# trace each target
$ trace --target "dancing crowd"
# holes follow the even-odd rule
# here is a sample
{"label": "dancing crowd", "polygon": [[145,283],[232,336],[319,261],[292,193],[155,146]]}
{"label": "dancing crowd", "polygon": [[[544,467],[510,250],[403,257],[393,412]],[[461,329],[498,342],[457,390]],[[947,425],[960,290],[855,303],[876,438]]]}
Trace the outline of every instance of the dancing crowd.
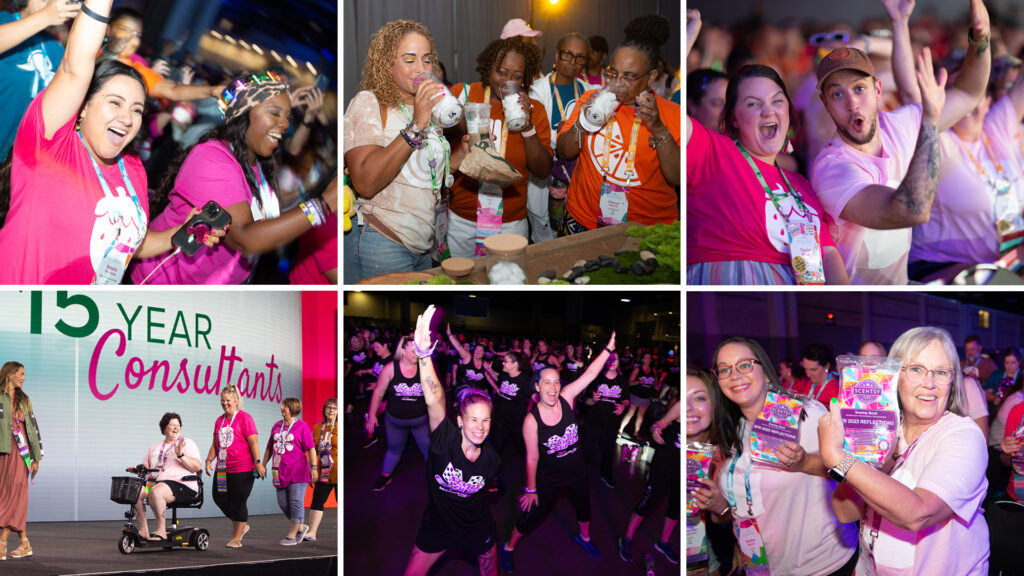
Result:
{"label": "dancing crowd", "polygon": [[[427,464],[428,504],[404,574],[425,574],[447,549],[460,550],[478,558],[481,574],[497,574],[497,566],[508,572],[514,571],[516,551],[530,546],[522,541],[545,521],[562,493],[568,496],[577,518],[574,540],[589,558],[602,556],[591,536],[591,503],[589,463],[598,456],[601,482],[609,489],[616,488],[617,437],[641,443],[654,449],[646,485],[627,525],[615,528],[621,560],[633,562],[633,536],[646,517],[667,498],[669,503],[660,536],[652,547],[677,565],[679,556],[668,543],[680,517],[680,416],[678,363],[664,350],[648,347],[617,349],[614,332],[606,344],[590,347],[581,343],[456,334],[447,326],[443,334],[430,332],[436,309],[431,305],[417,320],[415,334],[405,336],[389,330],[358,330],[350,335],[345,356],[344,400],[346,411],[357,414],[370,395],[365,421],[366,447],[376,444],[382,423],[387,445],[381,472],[371,491],[381,493],[389,485],[411,435]],[[490,496],[504,493],[509,482],[523,484],[515,501],[517,510],[504,511]],[[511,533],[498,539],[495,515],[518,515]],[[515,478],[505,462],[524,457],[524,477]]]}
{"label": "dancing crowd", "polygon": [[[215,481],[211,491],[215,504],[232,523],[232,534],[225,547],[242,548],[242,537],[249,531],[247,503],[257,477],[265,480],[269,470],[279,506],[290,524],[280,545],[293,546],[306,541],[316,541],[325,505],[332,491],[337,495],[338,432],[337,425],[338,405],[335,398],[326,399],[321,412],[322,419],[312,429],[298,417],[302,411],[301,400],[285,397],[280,404],[282,419],[273,423],[262,458],[260,452],[258,429],[252,415],[243,410],[243,399],[235,385],[221,387],[219,400],[224,412],[216,419],[205,467],[197,443],[183,435],[183,418],[175,412],[165,413],[158,422],[162,440],[148,447],[140,466],[146,470],[146,486],[139,491],[131,523],[138,519],[137,535],[151,546],[170,545],[165,519],[168,507],[200,501],[203,471]],[[0,367],[0,541],[0,561],[8,558],[8,537],[13,530],[20,537],[19,547],[9,552],[12,559],[34,555],[27,534],[29,480],[37,476],[44,453],[39,427],[30,398],[23,388],[27,380],[25,366],[12,360]],[[303,508],[308,485],[313,491],[308,517]],[[147,507],[155,517],[155,530],[149,531]]]}
{"label": "dancing crowd", "polygon": [[[789,358],[773,362],[757,341],[739,336],[720,342],[706,370],[691,365],[687,371],[687,452],[711,448],[710,469],[688,489],[687,553],[690,565],[704,574],[758,573],[814,575],[841,574],[917,575],[948,574],[976,575],[1017,574],[1023,557],[1017,539],[1023,528],[1024,492],[1018,492],[1024,468],[1024,381],[1021,350],[1013,345],[1000,349],[998,364],[984,352],[978,336],[967,336],[961,357],[950,334],[941,328],[918,327],[901,334],[888,349],[877,341],[866,341],[851,355],[902,360],[897,383],[899,423],[893,444],[876,446],[885,459],[875,465],[854,457],[839,405],[840,379],[832,346],[819,342],[806,344],[799,360]],[[751,456],[752,431],[765,408],[771,392],[801,401],[796,441],[781,442],[774,464]]]}
{"label": "dancing crowd", "polygon": [[[249,282],[313,284],[337,283],[337,199],[335,131],[323,109],[325,97],[321,84],[292,88],[285,70],[251,71],[234,76],[170,45],[162,53],[141,44],[143,15],[128,6],[111,10],[113,0],[9,0],[0,17],[0,92],[5,102],[0,117],[0,207],[0,282],[8,284],[239,284]],[[217,207],[212,213],[203,209],[212,201]]]}
{"label": "dancing crowd", "polygon": [[[363,68],[361,90],[349,103],[345,113],[344,162],[355,194],[354,223],[345,234],[345,283],[388,273],[424,270],[449,257],[484,256],[484,238],[499,233],[516,234],[536,243],[628,221],[649,225],[679,221],[680,151],[679,81],[659,51],[672,34],[669,22],[661,16],[642,16],[626,25],[624,38],[611,53],[606,38],[573,32],[558,38],[552,70],[542,69],[544,56],[535,39],[542,32],[515,18],[476,55],[476,76],[447,79],[428,28],[410,19],[388,22],[372,36]],[[611,101],[611,107],[593,116],[580,111],[599,110]]]}
{"label": "dancing crowd", "polygon": [[885,19],[868,19],[859,31],[842,22],[820,26],[790,20],[780,26],[752,17],[730,29],[703,25],[698,10],[687,10],[687,275],[692,284],[907,284],[911,282],[948,281],[966,267],[1009,262],[1024,230],[1024,132],[1024,81],[1020,73],[1024,34],[1007,19],[992,18],[982,0],[968,0],[966,22],[942,25],[932,16],[914,16],[915,0],[879,0]]}

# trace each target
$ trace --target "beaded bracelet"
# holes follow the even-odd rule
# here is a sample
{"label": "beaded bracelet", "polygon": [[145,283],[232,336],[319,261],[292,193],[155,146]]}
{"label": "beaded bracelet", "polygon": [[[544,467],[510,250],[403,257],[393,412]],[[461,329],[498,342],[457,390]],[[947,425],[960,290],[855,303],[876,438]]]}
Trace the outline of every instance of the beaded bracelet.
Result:
{"label": "beaded bracelet", "polygon": [[399,133],[410,147],[417,150],[423,148],[425,142],[420,139],[422,135],[415,123],[411,122]]}
{"label": "beaded bracelet", "polygon": [[300,208],[306,216],[312,227],[316,228],[322,225],[325,220],[319,206],[315,203],[304,203],[299,204]]}
{"label": "beaded bracelet", "polygon": [[649,145],[652,149],[656,149],[663,144],[667,142],[671,139],[671,134],[665,134],[667,135],[657,136],[658,137],[651,135],[649,138]]}

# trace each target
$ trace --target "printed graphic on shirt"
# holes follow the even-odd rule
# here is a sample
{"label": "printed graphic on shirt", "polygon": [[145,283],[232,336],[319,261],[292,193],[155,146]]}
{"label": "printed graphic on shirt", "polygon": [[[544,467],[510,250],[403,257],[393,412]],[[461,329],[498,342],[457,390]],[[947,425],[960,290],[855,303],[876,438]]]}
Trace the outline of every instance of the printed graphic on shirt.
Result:
{"label": "printed graphic on shirt", "polygon": [[[548,448],[548,454],[552,454],[556,452],[562,452],[556,456],[560,458],[575,452],[576,447],[574,445],[578,440],[578,432],[576,424],[572,424],[567,427],[563,436],[554,435],[547,440],[543,445]],[[573,450],[568,450],[571,446]]]}
{"label": "printed graphic on shirt", "polygon": [[640,375],[637,379],[638,383],[642,386],[646,387],[653,386],[655,382],[655,378],[653,375],[649,376]]}
{"label": "printed graphic on shirt", "polygon": [[422,397],[423,393],[421,384],[417,383],[411,386],[404,383],[399,383],[394,388],[395,396],[400,397],[403,399],[407,398],[412,399],[412,397]]}
{"label": "printed graphic on shirt", "polygon": [[610,387],[606,384],[600,384],[597,389],[599,400],[617,400],[621,397],[622,391],[621,387],[618,384]]}
{"label": "printed graphic on shirt", "polygon": [[810,223],[817,226],[820,234],[821,225],[820,216],[815,209],[804,203],[806,210],[801,209],[792,196],[782,183],[776,183],[773,192],[782,210],[781,214],[776,208],[770,197],[764,195],[765,207],[766,228],[770,243],[778,252],[789,254],[789,234],[786,229],[787,219],[792,223]]}
{"label": "printed graphic on shirt", "polygon": [[29,53],[24,64],[19,64],[17,68],[30,72],[34,72],[34,76],[31,91],[32,98],[38,95],[51,81],[55,73],[53,65],[45,51],[41,47],[33,50]]}
{"label": "printed graphic on shirt", "polygon": [[365,361],[367,357],[367,353],[364,351],[362,351],[352,357],[351,360],[354,363],[361,363]]}
{"label": "printed graphic on shirt", "polygon": [[677,438],[674,444],[677,449],[681,449],[681,432],[677,434]]}
{"label": "printed graphic on shirt", "polygon": [[463,481],[463,475],[461,470],[456,468],[449,462],[445,469],[442,476],[435,475],[435,479],[439,485],[440,490],[465,498],[469,497],[480,490],[485,484],[483,476],[472,476],[468,482]]}
{"label": "printed graphic on shirt", "polygon": [[532,365],[533,370],[535,373],[547,367],[547,364],[540,362],[534,362]]}
{"label": "printed graphic on shirt", "polygon": [[293,450],[294,435],[289,430],[286,435],[285,433],[280,431],[274,434],[274,449],[279,455]]}
{"label": "printed graphic on shirt", "polygon": [[375,362],[372,368],[372,373],[375,377],[380,375],[381,372],[384,366],[383,362]]}
{"label": "printed graphic on shirt", "polygon": [[467,368],[464,374],[465,378],[477,382],[482,381],[485,377],[483,372],[478,372],[473,368]]}
{"label": "printed graphic on shirt", "polygon": [[510,400],[514,398],[518,394],[519,388],[516,384],[506,380],[502,380],[498,393],[503,398]]}
{"label": "printed graphic on shirt", "polygon": [[90,259],[94,270],[99,268],[100,263],[109,250],[111,254],[118,253],[126,257],[137,249],[145,234],[147,224],[138,222],[139,214],[134,202],[122,186],[117,186],[114,192],[114,197],[110,198],[105,196],[98,201],[94,211],[95,219],[90,242]]}
{"label": "printed graphic on shirt", "polygon": [[[630,137],[632,123],[628,126],[629,132],[624,136],[618,121],[611,121],[611,136],[608,148],[608,172],[604,172],[603,161],[608,130],[607,126],[593,134],[593,138],[587,138],[590,151],[589,158],[599,174],[605,175],[610,183],[622,186],[639,186],[644,184],[637,173],[627,178],[626,171],[627,166],[628,144],[623,140]],[[648,144],[645,142],[640,142],[637,147]],[[639,169],[635,165],[634,172]]]}

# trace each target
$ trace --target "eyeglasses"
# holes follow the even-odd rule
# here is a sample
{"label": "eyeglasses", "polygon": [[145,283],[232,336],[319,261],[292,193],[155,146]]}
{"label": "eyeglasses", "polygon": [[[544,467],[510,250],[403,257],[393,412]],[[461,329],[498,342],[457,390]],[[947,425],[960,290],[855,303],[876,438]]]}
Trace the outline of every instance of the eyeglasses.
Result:
{"label": "eyeglasses", "polygon": [[335,405],[329,405],[325,407],[325,410],[334,410],[334,411],[338,410],[338,407]]}
{"label": "eyeglasses", "polygon": [[935,384],[942,386],[948,385],[952,382],[954,375],[953,369],[949,367],[941,367],[931,370],[921,365],[916,364],[902,367],[902,371],[906,372],[908,380],[911,384],[917,385],[923,383],[928,373],[932,373]]}
{"label": "eyeglasses", "polygon": [[742,360],[731,366],[721,367],[715,370],[715,373],[719,380],[724,380],[730,377],[734,369],[741,374],[748,374],[752,372],[755,364],[761,364],[761,362],[755,359],[748,359],[746,360]]}
{"label": "eyeglasses", "polygon": [[608,84],[615,83],[620,80],[630,85],[634,83],[638,80],[644,77],[649,73],[651,69],[639,74],[626,73],[621,75],[609,66],[602,71],[602,75]]}
{"label": "eyeglasses", "polygon": [[560,50],[558,54],[559,59],[566,62],[574,62],[581,65],[586,64],[588,60],[588,56],[584,54],[575,54],[568,50]]}
{"label": "eyeglasses", "polygon": [[817,46],[832,41],[847,43],[850,41],[850,37],[848,33],[840,31],[818,33],[811,36],[810,35],[809,42],[812,46]]}

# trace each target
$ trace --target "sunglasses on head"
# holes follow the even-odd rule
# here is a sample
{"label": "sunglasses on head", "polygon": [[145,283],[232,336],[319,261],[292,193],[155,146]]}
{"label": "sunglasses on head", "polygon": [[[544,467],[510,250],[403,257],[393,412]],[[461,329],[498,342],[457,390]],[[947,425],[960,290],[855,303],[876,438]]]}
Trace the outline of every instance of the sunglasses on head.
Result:
{"label": "sunglasses on head", "polygon": [[813,46],[817,46],[832,41],[847,43],[850,41],[850,37],[847,32],[839,31],[819,33],[810,36],[809,43]]}

